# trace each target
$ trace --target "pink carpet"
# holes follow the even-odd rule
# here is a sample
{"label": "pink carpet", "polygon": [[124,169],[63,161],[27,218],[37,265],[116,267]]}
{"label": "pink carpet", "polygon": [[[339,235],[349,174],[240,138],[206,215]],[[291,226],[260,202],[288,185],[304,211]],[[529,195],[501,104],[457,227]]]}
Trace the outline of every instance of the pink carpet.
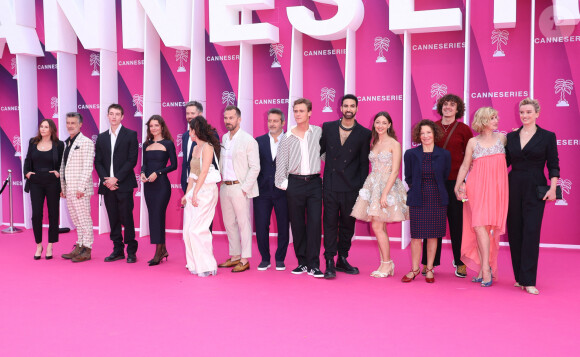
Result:
{"label": "pink carpet", "polygon": [[[400,242],[393,242],[392,256],[396,264],[395,278],[373,279],[368,274],[377,267],[378,253],[374,241],[354,241],[350,261],[362,271],[357,277],[340,274],[333,282],[304,275],[296,276],[290,273],[297,263],[290,245],[286,271],[256,271],[259,255],[255,244],[251,271],[239,274],[221,269],[216,277],[199,278],[190,274],[185,268],[184,248],[180,235],[170,234],[168,239],[169,261],[150,268],[146,263],[154,254],[147,238],[141,239],[137,264],[127,264],[124,260],[105,264],[102,259],[113,249],[108,235],[97,236],[91,261],[75,264],[57,257],[51,261],[33,261],[35,246],[31,230],[21,234],[0,236],[0,356],[360,356],[491,356],[516,356],[577,355],[580,285],[577,278],[576,262],[580,261],[580,251],[545,249],[540,252],[539,296],[529,295],[514,287],[508,249],[502,246],[499,257],[499,279],[490,289],[453,276],[450,245],[443,247],[443,266],[436,270],[436,284],[426,284],[421,276],[409,284],[400,283],[400,277],[410,269],[410,251],[398,248]],[[69,251],[77,233],[61,234],[61,242],[55,246],[55,256]],[[218,262],[227,258],[227,240],[222,235],[213,241]]]}

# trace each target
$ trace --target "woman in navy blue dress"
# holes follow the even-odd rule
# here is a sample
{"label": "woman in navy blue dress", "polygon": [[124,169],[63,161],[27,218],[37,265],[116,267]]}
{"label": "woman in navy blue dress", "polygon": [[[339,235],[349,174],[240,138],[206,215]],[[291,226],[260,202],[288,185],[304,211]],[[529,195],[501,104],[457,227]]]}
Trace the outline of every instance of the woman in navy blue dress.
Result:
{"label": "woman in navy blue dress", "polygon": [[[177,169],[177,159],[175,146],[172,137],[164,120],[160,115],[154,115],[147,121],[147,139],[143,145],[143,163],[141,171],[141,181],[144,182],[143,188],[146,203],[148,208],[150,237],[151,244],[156,244],[156,249],[154,257],[148,262],[150,266],[157,265],[161,262],[163,258],[167,259],[168,255],[165,242],[165,235],[166,213],[171,194],[171,185],[167,176],[168,173]],[[168,160],[170,163],[168,167]]]}
{"label": "woman in navy blue dress", "polygon": [[402,282],[411,282],[420,272],[420,262],[422,247],[422,240],[427,239],[427,251],[426,282],[434,283],[433,266],[437,245],[437,238],[443,237],[446,232],[446,212],[449,198],[445,187],[445,183],[451,167],[451,157],[449,151],[436,146],[435,142],[439,141],[443,134],[440,128],[431,120],[422,120],[413,128],[412,135],[413,142],[421,145],[415,148],[407,150],[404,155],[405,179],[409,187],[407,202],[410,214],[412,270],[402,278]]}

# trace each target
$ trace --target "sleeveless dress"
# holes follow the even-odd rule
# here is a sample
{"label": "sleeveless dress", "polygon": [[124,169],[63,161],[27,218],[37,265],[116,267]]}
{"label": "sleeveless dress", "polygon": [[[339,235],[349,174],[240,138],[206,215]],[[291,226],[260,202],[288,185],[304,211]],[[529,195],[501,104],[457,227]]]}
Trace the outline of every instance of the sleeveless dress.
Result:
{"label": "sleeveless dress", "polygon": [[472,270],[479,272],[481,264],[478,252],[477,240],[473,227],[482,226],[491,226],[490,241],[490,264],[493,274],[497,277],[497,260],[500,237],[505,231],[509,197],[508,184],[508,175],[505,154],[505,149],[498,136],[496,143],[488,148],[482,147],[477,139],[472,156],[473,162],[466,183],[466,193],[468,200],[463,206],[463,233],[461,253],[461,260]]}
{"label": "sleeveless dress", "polygon": [[[218,198],[218,189],[215,182],[207,182],[207,176],[206,181],[202,186],[197,195],[198,207],[193,206],[191,200],[193,196],[193,191],[197,183],[194,183],[192,189],[186,193],[186,197],[187,201],[184,210],[184,217],[183,238],[185,247],[186,263],[186,267],[192,274],[204,277],[217,274],[217,263],[214,256],[212,243],[213,239],[212,234],[209,228],[214,216]],[[202,158],[192,157],[189,177],[193,179],[197,179],[201,172]]]}
{"label": "sleeveless dress", "polygon": [[397,178],[387,196],[387,201],[388,207],[384,208],[380,207],[380,199],[388,179],[391,174],[393,164],[392,153],[384,151],[376,154],[372,151],[369,154],[369,159],[372,165],[372,169],[363,186],[359,191],[359,195],[351,213],[352,216],[359,220],[370,222],[373,216],[377,221],[388,222],[400,222],[409,219],[409,212],[406,204],[407,194],[402,182]]}
{"label": "sleeveless dress", "polygon": [[421,180],[421,206],[409,206],[410,216],[410,224],[411,238],[416,239],[423,239],[440,238],[446,235],[446,218],[447,206],[442,204],[442,200],[439,191],[432,165],[433,152],[424,152],[423,156]]}

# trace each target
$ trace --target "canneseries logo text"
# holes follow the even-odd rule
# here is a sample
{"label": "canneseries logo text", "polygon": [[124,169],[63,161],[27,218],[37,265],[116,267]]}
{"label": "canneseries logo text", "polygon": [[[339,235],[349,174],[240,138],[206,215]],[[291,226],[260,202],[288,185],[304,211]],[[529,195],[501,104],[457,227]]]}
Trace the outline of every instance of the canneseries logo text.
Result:
{"label": "canneseries logo text", "polygon": [[142,117],[143,115],[142,111],[143,109],[143,95],[138,94],[134,94],[132,98],[132,102],[134,107],[136,107],[136,112],[134,113],[134,117]]}
{"label": "canneseries logo text", "polygon": [[375,37],[374,42],[374,51],[378,51],[378,56],[376,60],[376,63],[383,63],[387,62],[386,58],[384,54],[384,53],[389,51],[390,40],[386,37]]}
{"label": "canneseries logo text", "polygon": [[569,107],[569,104],[565,97],[566,94],[571,95],[571,93],[573,89],[573,80],[557,79],[555,82],[554,90],[555,88],[555,94],[560,94],[560,97],[556,105],[558,107]]}
{"label": "canneseries logo text", "polygon": [[493,57],[504,57],[505,53],[502,48],[501,45],[507,46],[507,45],[509,34],[506,30],[496,29],[495,28],[492,32],[491,38],[492,44],[496,44],[496,49],[494,53],[493,52]]}
{"label": "canneseries logo text", "polygon": [[183,157],[183,153],[182,146],[183,144],[182,135],[178,135],[176,139],[176,143],[177,151],[180,153],[176,156],[180,157]]}
{"label": "canneseries logo text", "polygon": [[136,174],[135,173],[135,177],[138,183],[137,190],[135,194],[135,197],[140,197],[141,195],[141,179],[140,175]]}
{"label": "canneseries logo text", "polygon": [[561,187],[562,193],[562,199],[556,201],[555,205],[567,206],[568,204],[566,200],[565,201],[564,193],[569,195],[571,190],[572,185],[572,181],[568,179],[565,179],[559,178],[557,182],[557,185]]}
{"label": "canneseries logo text", "polygon": [[433,107],[433,111],[437,109],[437,103],[439,99],[447,94],[447,86],[444,84],[435,83],[431,85],[431,98],[435,98],[435,103]]}
{"label": "canneseries logo text", "polygon": [[332,108],[330,106],[330,102],[334,102],[336,93],[335,89],[325,87],[321,89],[321,101],[325,103],[324,107],[322,111],[323,112],[333,112]]}
{"label": "canneseries logo text", "polygon": [[284,49],[284,45],[279,43],[275,43],[277,44],[270,44],[270,48],[269,50],[270,56],[274,57],[273,61],[271,65],[271,68],[278,68],[282,67],[278,59],[282,57]]}

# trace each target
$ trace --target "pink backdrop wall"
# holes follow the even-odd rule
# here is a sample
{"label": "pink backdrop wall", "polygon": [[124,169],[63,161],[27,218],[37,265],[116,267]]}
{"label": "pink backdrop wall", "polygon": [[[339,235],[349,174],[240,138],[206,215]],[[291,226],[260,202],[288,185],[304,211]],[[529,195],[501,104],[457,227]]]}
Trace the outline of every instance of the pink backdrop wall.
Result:
{"label": "pink backdrop wall", "polygon": [[[553,25],[550,0],[536,0],[535,66],[535,96],[543,104],[539,125],[557,133],[559,144],[565,200],[547,205],[542,238],[543,243],[580,244],[580,239],[564,231],[566,226],[578,213],[572,184],[580,177],[580,168],[575,162],[580,146],[580,130],[577,124],[579,95],[574,84],[580,76],[580,30],[577,26],[558,28]],[[492,0],[471,1],[470,102],[469,118],[478,107],[491,105],[500,111],[500,131],[509,131],[519,126],[517,102],[530,95],[529,81],[530,67],[530,4],[526,1],[518,1],[517,27],[494,34]],[[402,37],[388,30],[389,1],[368,1],[364,1],[365,18],[357,33],[356,72],[356,94],[359,98],[358,122],[369,128],[375,112],[386,110],[392,115],[397,133],[402,137],[403,61]],[[465,31],[412,34],[412,119],[412,124],[423,118],[439,119],[433,106],[439,96],[446,93],[464,94],[464,74]],[[286,6],[303,5],[314,11],[316,19],[328,19],[336,13],[335,7],[306,0],[277,1],[275,10],[254,11],[253,22],[268,22],[279,27],[282,55],[277,57],[280,66],[271,66],[275,62],[268,45],[254,45],[254,118],[242,117],[244,121],[253,120],[254,137],[267,133],[266,112],[274,106],[286,112],[290,71],[291,29],[285,10]],[[339,103],[344,90],[345,54],[346,40],[320,41],[304,35],[304,96],[313,100],[312,122],[316,125],[340,118]],[[16,156],[18,149],[18,100],[13,57],[6,48],[0,63],[0,108],[2,179],[9,168],[14,171],[15,191],[15,222],[23,223],[21,156]],[[206,116],[222,136],[226,132],[222,119],[223,109],[228,103],[223,94],[230,91],[237,98],[238,82],[239,46],[222,47],[209,42],[208,7],[206,0],[206,83],[196,83],[207,88]],[[187,129],[183,105],[188,99],[190,51],[179,52],[161,43],[162,110],[160,114],[166,119],[179,151],[181,147],[177,137]],[[125,109],[124,125],[137,132],[142,143],[141,130],[146,118],[139,116],[142,109],[134,104],[134,97],[143,95],[143,53],[122,49],[120,0],[117,4],[117,19],[119,102]],[[91,63],[91,56],[98,53],[85,50],[79,42],[77,61],[78,110],[85,118],[83,133],[91,138],[99,133],[99,77],[94,72],[99,68]],[[58,111],[53,102],[57,95],[55,54],[47,53],[38,59],[38,119],[51,118]],[[178,201],[181,196],[180,168],[169,176],[173,186],[172,198],[168,210],[168,229],[182,229],[182,213]],[[458,7],[465,13],[465,5],[463,0],[416,0],[416,10]],[[44,29],[41,0],[37,0],[37,30],[40,40],[44,45]],[[366,236],[372,235],[368,224],[358,222],[356,234]],[[558,79],[573,82],[563,93],[556,92],[555,84]],[[224,231],[219,205],[213,227],[216,231]],[[98,222],[98,195],[92,201],[94,223]],[[400,224],[388,226],[390,236],[400,236]],[[326,101],[321,95],[323,87],[331,90],[335,95]],[[7,218],[7,194],[1,198],[5,222]],[[548,43],[547,38],[567,38],[562,42]],[[137,226],[139,222],[139,203],[134,212]],[[493,35],[502,37],[503,43],[494,42]],[[136,191],[136,200],[140,200],[140,192]],[[95,186],[99,179],[93,174]]]}

